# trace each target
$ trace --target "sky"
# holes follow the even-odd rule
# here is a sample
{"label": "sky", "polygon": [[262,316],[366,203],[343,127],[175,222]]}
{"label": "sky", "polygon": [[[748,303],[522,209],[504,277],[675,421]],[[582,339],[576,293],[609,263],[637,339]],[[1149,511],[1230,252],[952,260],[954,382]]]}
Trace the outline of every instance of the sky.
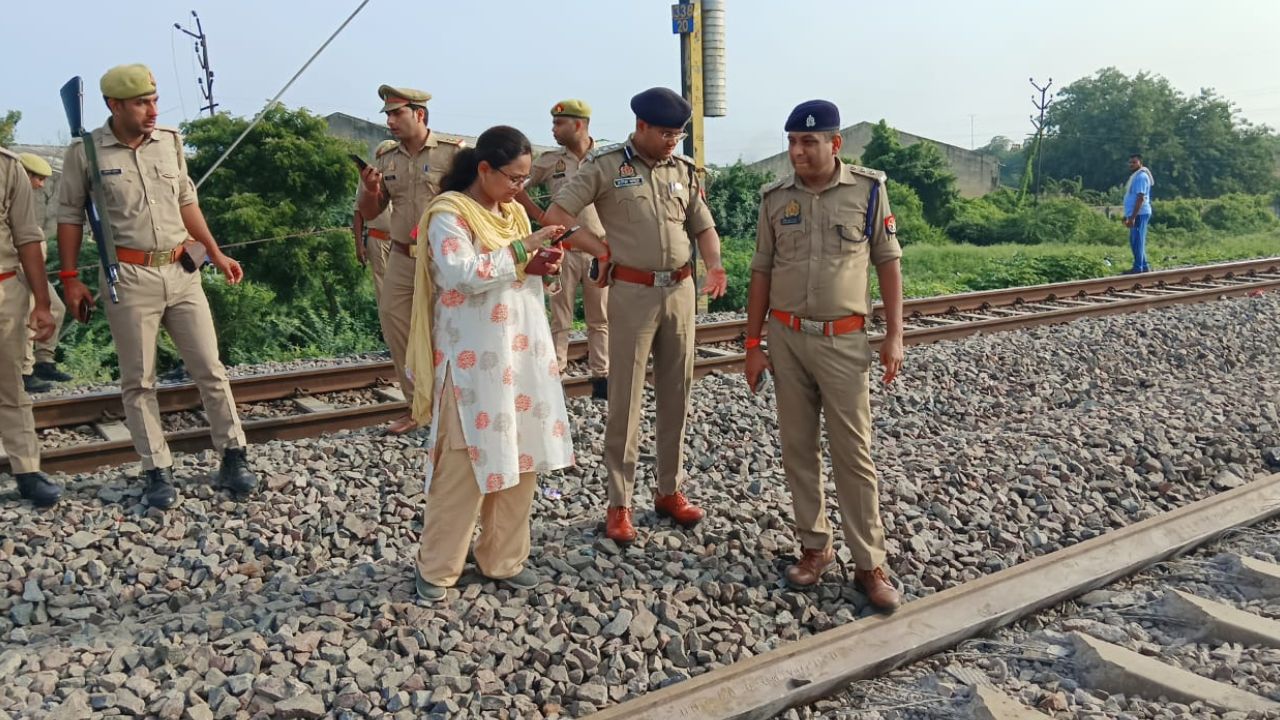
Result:
{"label": "sky", "polygon": [[[727,0],[727,117],[706,120],[706,148],[709,162],[753,161],[786,149],[782,124],[795,103],[821,97],[838,103],[844,125],[884,119],[901,130],[963,147],[980,146],[997,134],[1019,139],[1030,132],[1031,78],[1060,87],[1110,65],[1130,75],[1143,70],[1161,74],[1185,94],[1210,86],[1237,104],[1243,117],[1280,129],[1280,45],[1273,38],[1280,21],[1280,3],[1273,0],[1175,0],[1134,4],[1088,0],[901,0],[875,4],[845,0]],[[646,88],[660,84],[680,90],[679,41],[671,32],[671,0],[470,0],[371,0],[281,99],[322,115],[337,111],[382,123],[376,89],[382,83],[430,91],[431,126],[445,132],[475,135],[494,124],[514,124],[538,144],[551,144],[549,108],[559,99],[581,97],[594,107],[593,136],[617,141],[634,126],[628,98]],[[159,86],[162,125],[197,118],[201,104],[192,41],[173,27],[175,21],[194,29],[190,11],[198,11],[209,40],[215,99],[223,111],[250,117],[261,109],[356,7],[360,0],[68,0],[6,3],[4,40],[0,45],[0,111],[19,109],[18,143],[65,143],[68,134],[56,91],[73,74],[85,77],[87,122],[106,109],[97,103],[97,79],[112,65],[140,61],[152,67]]]}

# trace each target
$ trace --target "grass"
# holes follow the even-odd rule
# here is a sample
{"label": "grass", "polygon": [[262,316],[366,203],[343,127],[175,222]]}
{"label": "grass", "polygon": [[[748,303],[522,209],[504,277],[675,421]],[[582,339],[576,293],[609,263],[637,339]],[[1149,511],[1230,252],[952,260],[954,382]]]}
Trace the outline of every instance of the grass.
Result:
{"label": "grass", "polygon": [[[1040,245],[1003,245],[981,246],[950,244],[946,245],[910,245],[905,248],[902,261],[905,296],[920,297],[1031,284],[1059,282],[1118,274],[1132,266],[1132,257],[1127,246],[1046,244]],[[1154,270],[1280,255],[1280,229],[1266,232],[1226,237],[1206,233],[1194,235],[1179,234],[1162,237],[1154,233],[1148,238],[1148,256]]]}

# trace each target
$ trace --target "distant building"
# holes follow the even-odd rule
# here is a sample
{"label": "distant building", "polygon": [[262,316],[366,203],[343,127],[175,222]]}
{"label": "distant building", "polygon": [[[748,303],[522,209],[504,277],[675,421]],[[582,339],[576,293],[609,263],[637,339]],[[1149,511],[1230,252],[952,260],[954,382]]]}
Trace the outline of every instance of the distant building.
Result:
{"label": "distant building", "polygon": [[[921,142],[928,142],[936,146],[942,153],[948,165],[957,178],[957,189],[963,197],[978,197],[993,191],[999,187],[999,163],[995,157],[897,130],[899,141],[905,146]],[[840,131],[844,140],[841,155],[853,158],[859,157],[871,139],[876,123],[861,122]],[[783,152],[750,164],[751,169],[759,171],[771,171],[777,178],[789,174],[792,170],[787,154]]]}

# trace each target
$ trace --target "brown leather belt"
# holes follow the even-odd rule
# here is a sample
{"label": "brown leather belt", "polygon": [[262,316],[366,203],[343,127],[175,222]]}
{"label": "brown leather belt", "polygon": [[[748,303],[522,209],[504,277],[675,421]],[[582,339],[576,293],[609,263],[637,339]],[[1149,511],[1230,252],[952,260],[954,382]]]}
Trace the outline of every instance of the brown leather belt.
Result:
{"label": "brown leather belt", "polygon": [[117,247],[116,251],[118,262],[149,267],[158,267],[165,266],[178,261],[184,251],[183,245],[168,250],[160,251],[143,251],[125,247]]}
{"label": "brown leather belt", "polygon": [[390,236],[388,231],[370,228],[368,228],[367,231],[368,236],[383,241],[390,239]]}
{"label": "brown leather belt", "polygon": [[416,258],[417,254],[417,246],[393,240],[392,245],[393,250],[411,258]]}
{"label": "brown leather belt", "polygon": [[845,334],[862,330],[865,325],[865,317],[861,315],[851,315],[847,317],[831,321],[808,320],[780,310],[771,310],[771,315],[791,330],[815,335],[832,336]]}
{"label": "brown leather belt", "polygon": [[611,269],[612,277],[617,280],[640,285],[659,287],[667,287],[675,285],[692,275],[692,266],[687,264],[683,267],[676,270],[666,271],[653,271],[641,270],[618,264],[612,264]]}
{"label": "brown leather belt", "polygon": [[0,273],[0,282],[2,282],[16,276],[18,272],[14,271],[8,272]]}

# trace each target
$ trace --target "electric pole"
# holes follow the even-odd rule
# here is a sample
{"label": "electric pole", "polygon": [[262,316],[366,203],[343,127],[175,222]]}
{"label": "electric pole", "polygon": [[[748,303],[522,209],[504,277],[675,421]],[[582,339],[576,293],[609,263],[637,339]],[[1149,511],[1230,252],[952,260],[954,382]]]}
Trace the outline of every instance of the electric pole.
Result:
{"label": "electric pole", "polygon": [[206,104],[199,110],[203,111],[207,110],[212,117],[215,113],[215,109],[218,105],[213,98],[213,91],[214,75],[209,63],[207,37],[203,30],[198,14],[194,10],[190,12],[194,19],[197,32],[193,32],[174,22],[174,28],[181,31],[194,39],[194,50],[200,65],[204,73],[204,77],[197,77],[197,81]]}
{"label": "electric pole", "polygon": [[1040,199],[1042,175],[1042,148],[1044,136],[1045,118],[1045,113],[1053,100],[1047,96],[1052,83],[1051,77],[1043,88],[1037,84],[1033,78],[1029,78],[1030,83],[1039,93],[1039,100],[1033,94],[1032,102],[1039,112],[1038,117],[1034,115],[1029,118],[1036,132],[1035,151],[1035,182],[1036,186],[1035,193],[1036,203]]}

